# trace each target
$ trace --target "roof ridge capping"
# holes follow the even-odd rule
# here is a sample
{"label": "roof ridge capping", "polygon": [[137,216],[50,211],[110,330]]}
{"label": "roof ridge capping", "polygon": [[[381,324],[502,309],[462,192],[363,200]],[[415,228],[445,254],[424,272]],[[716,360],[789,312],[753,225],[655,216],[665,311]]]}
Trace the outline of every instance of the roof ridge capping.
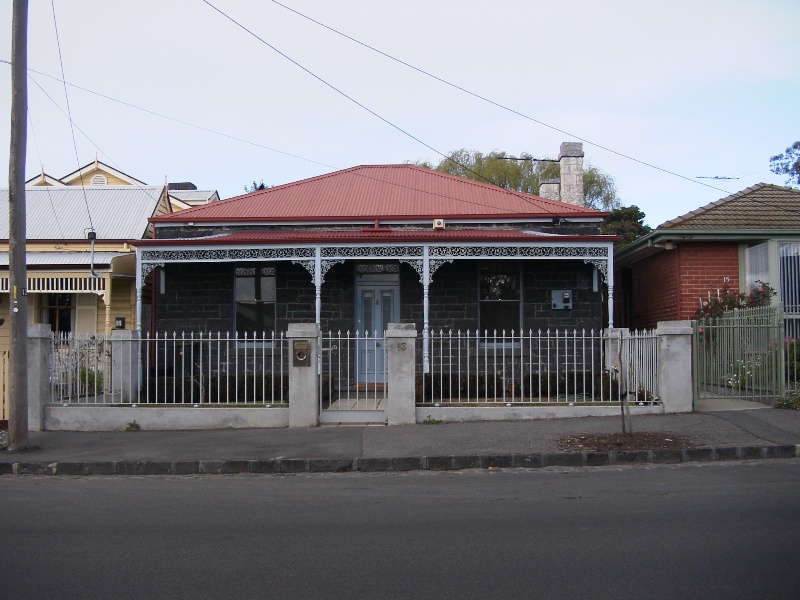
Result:
{"label": "roof ridge capping", "polygon": [[[570,217],[601,219],[609,213],[473,180],[408,163],[401,164],[361,165],[233,197],[210,204],[155,218],[154,222],[184,222],[197,219],[203,221],[243,218],[250,220],[335,220],[343,218],[384,218],[417,217],[468,218],[475,216],[538,216],[543,218]],[[278,198],[277,204],[271,202],[272,198]],[[332,203],[338,203],[334,210]]]}
{"label": "roof ridge capping", "polygon": [[695,217],[701,216],[710,211],[740,199],[757,193],[767,189],[772,189],[776,191],[794,193],[798,194],[798,198],[800,201],[800,190],[787,186],[782,186],[775,184],[761,182],[695,209],[672,219],[668,220],[655,228],[659,230],[664,229],[672,229]]}

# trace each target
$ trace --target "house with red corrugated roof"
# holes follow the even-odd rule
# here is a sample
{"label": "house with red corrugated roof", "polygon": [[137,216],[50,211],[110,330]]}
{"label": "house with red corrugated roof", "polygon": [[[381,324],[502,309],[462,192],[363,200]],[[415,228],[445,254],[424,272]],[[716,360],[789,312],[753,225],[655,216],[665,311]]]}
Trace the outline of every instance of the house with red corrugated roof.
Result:
{"label": "house with red corrugated roof", "polygon": [[446,329],[485,332],[560,329],[602,329],[613,302],[613,236],[600,235],[599,227],[606,213],[584,207],[582,193],[582,144],[561,144],[561,198],[555,199],[526,194],[408,164],[356,167],[149,219],[155,230],[154,240],[137,240],[137,303],[152,331],[203,332],[285,332],[289,323],[317,323],[323,331],[381,331],[390,323],[415,323],[417,330]]}
{"label": "house with red corrugated roof", "polygon": [[616,261],[617,276],[616,321],[618,326],[636,328],[653,328],[658,321],[692,319],[703,300],[720,293],[726,286],[735,292],[747,292],[759,281],[767,283],[778,291],[774,301],[784,304],[787,335],[797,336],[800,331],[800,190],[770,184],[760,183],[664,223],[645,236],[617,252]]}

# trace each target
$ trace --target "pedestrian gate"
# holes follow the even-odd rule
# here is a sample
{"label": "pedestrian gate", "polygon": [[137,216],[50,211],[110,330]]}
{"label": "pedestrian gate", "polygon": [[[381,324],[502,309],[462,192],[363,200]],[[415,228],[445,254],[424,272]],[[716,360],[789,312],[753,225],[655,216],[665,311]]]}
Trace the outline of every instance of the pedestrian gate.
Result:
{"label": "pedestrian gate", "polygon": [[719,398],[742,399],[772,404],[784,396],[786,388],[783,318],[783,308],[779,305],[728,311],[718,318],[694,321],[694,402],[701,398]]}

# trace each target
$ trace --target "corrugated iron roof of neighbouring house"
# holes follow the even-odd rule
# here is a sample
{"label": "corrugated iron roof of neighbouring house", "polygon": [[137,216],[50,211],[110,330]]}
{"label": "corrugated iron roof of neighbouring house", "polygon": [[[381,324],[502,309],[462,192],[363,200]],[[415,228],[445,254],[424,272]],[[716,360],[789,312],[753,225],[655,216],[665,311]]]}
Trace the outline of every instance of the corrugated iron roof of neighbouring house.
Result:
{"label": "corrugated iron roof of neighbouring house", "polygon": [[[26,266],[89,266],[92,262],[91,252],[73,252],[26,252]],[[114,257],[123,256],[130,253],[100,252],[94,252],[94,265],[109,265]],[[6,252],[0,252],[0,266],[9,266],[9,254]]]}
{"label": "corrugated iron roof of neighbouring house", "polygon": [[468,218],[497,219],[564,216],[602,219],[606,213],[466,179],[410,164],[394,165],[360,166],[255,192],[153,219],[160,223],[268,221],[336,221],[358,219],[399,219]]}
{"label": "corrugated iron roof of neighbouring house", "polygon": [[169,196],[176,199],[189,204],[204,204],[216,200],[220,200],[216,190],[180,190],[170,189],[168,192]]}
{"label": "corrugated iron roof of neighbouring house", "polygon": [[[85,240],[87,230],[93,225],[99,240],[124,240],[141,238],[145,233],[149,218],[154,215],[165,186],[126,186],[86,187],[72,186],[68,187],[26,188],[26,227],[28,240],[51,239]],[[9,189],[1,189],[0,197],[0,239],[9,239]]]}
{"label": "corrugated iron roof of neighbouring house", "polygon": [[749,230],[800,229],[800,190],[771,184],[760,183],[727,197],[711,203],[660,225],[656,230],[669,229],[692,230]]}

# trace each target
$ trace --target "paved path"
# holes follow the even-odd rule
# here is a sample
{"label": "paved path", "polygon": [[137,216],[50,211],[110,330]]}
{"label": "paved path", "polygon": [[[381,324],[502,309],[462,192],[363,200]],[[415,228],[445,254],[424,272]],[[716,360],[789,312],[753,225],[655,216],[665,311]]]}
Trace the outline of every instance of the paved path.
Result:
{"label": "paved path", "polygon": [[[528,421],[427,424],[400,426],[325,426],[316,428],[182,431],[96,432],[38,432],[30,434],[31,450],[24,452],[0,452],[0,473],[15,471],[14,463],[36,464],[32,471],[41,472],[50,463],[72,464],[71,470],[87,473],[86,464],[106,464],[101,472],[130,472],[131,468],[107,466],[112,463],[160,463],[158,470],[170,472],[169,463],[186,463],[184,470],[203,472],[198,462],[215,463],[211,470],[225,470],[225,463],[238,463],[231,469],[248,470],[247,461],[268,461],[298,459],[317,459],[321,470],[351,470],[371,463],[376,469],[383,465],[391,471],[391,460],[398,459],[409,468],[432,468],[431,457],[468,457],[462,466],[488,466],[483,457],[500,457],[499,466],[525,466],[524,461],[512,459],[516,456],[559,455],[558,438],[571,434],[620,431],[619,417],[587,417]],[[674,415],[643,415],[634,417],[634,430],[660,431],[687,438],[697,447],[726,449],[749,448],[746,452],[734,451],[724,454],[729,457],[767,457],[767,447],[800,445],[800,411],[765,409],[687,413]],[[306,460],[306,464],[292,463],[295,470],[315,470]],[[457,468],[456,463],[443,461],[441,468]],[[704,461],[718,458],[717,454],[699,455]],[[639,460],[654,461],[653,454]],[[677,460],[692,460],[685,454]],[[588,464],[585,456],[578,464]],[[542,459],[537,467],[552,459]],[[614,462],[614,457],[600,462]]]}

